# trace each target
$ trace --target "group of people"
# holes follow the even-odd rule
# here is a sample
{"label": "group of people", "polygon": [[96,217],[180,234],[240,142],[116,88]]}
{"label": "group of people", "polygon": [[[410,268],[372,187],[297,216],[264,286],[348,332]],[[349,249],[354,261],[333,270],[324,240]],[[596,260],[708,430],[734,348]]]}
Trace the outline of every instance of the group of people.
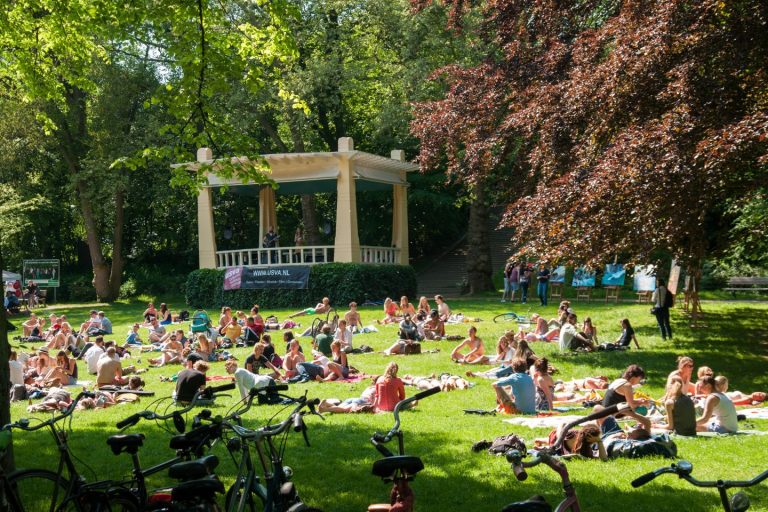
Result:
{"label": "group of people", "polygon": [[22,299],[26,300],[27,306],[30,308],[37,306],[40,290],[38,286],[33,280],[29,280],[25,289],[23,289],[20,281],[16,280],[5,284],[3,298],[3,306],[8,316],[19,314],[22,306]]}
{"label": "group of people", "polygon": [[517,291],[520,290],[520,300],[523,305],[527,303],[530,285],[535,279],[536,285],[536,292],[541,306],[547,306],[548,302],[548,294],[551,272],[547,264],[543,262],[538,265],[538,269],[535,269],[533,265],[511,260],[505,265],[503,273],[503,281],[504,289],[501,302],[514,302]]}

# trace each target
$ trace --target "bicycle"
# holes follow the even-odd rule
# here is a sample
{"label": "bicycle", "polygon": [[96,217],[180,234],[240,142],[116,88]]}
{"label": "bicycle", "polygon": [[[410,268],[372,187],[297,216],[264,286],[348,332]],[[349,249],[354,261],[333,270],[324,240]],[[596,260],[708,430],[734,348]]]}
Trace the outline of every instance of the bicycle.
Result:
{"label": "bicycle", "polygon": [[[283,460],[289,428],[292,424],[294,432],[302,432],[305,442],[309,446],[307,430],[303,415],[312,414],[322,417],[314,408],[320,403],[318,399],[307,400],[306,395],[294,400],[295,406],[286,419],[279,424],[266,426],[253,430],[242,426],[240,418],[250,407],[257,390],[252,389],[244,407],[219,422],[235,435],[227,441],[227,447],[238,469],[234,482],[227,492],[225,500],[225,511],[230,512],[238,512],[262,510],[266,512],[321,512],[319,509],[307,506],[300,497],[291,479],[293,472],[291,468],[283,465]],[[251,455],[251,444],[257,454],[263,479],[257,470]],[[273,438],[285,434],[276,448]],[[254,496],[258,497],[262,505],[257,507]],[[239,463],[235,455],[238,451],[240,455]],[[283,384],[277,389],[288,389]],[[308,412],[301,410],[306,407]]]}
{"label": "bicycle", "polygon": [[[423,461],[417,456],[405,455],[403,433],[400,429],[400,411],[416,400],[420,400],[440,392],[440,387],[434,387],[398,402],[393,410],[394,420],[394,425],[387,434],[374,433],[370,441],[373,445],[385,458],[374,461],[372,473],[386,483],[392,482],[393,486],[390,495],[390,504],[373,504],[368,507],[368,512],[390,512],[395,504],[400,512],[412,512],[415,497],[409,483],[417,473],[424,469]],[[396,437],[398,441],[398,455],[394,454],[384,445]]]}
{"label": "bicycle", "polygon": [[[581,507],[575,489],[570,479],[567,467],[556,453],[562,445],[566,435],[571,428],[585,422],[602,418],[618,413],[619,406],[615,405],[577,419],[565,425],[554,443],[551,447],[539,450],[530,463],[521,461],[527,455],[517,450],[511,450],[505,454],[507,461],[511,464],[513,472],[518,481],[523,481],[527,479],[526,468],[532,468],[542,463],[548,466],[561,477],[563,490],[565,496],[564,500],[557,505],[554,512],[564,512],[568,509],[572,512],[581,512]],[[501,512],[552,512],[552,508],[542,496],[535,496],[525,501],[512,503],[503,508]]]}
{"label": "bicycle", "polygon": [[530,307],[525,315],[519,315],[513,312],[508,312],[497,315],[493,318],[493,322],[496,323],[517,322],[518,326],[525,329],[529,328],[531,324],[530,315]]}
{"label": "bicycle", "polygon": [[[43,469],[27,469],[16,471],[4,478],[4,487],[10,497],[11,511],[26,511],[47,510],[51,511],[78,510],[92,512],[122,510],[127,512],[138,511],[149,502],[143,478],[167,468],[173,471],[171,477],[179,479],[190,479],[201,472],[198,466],[195,471],[174,469],[174,465],[185,459],[180,457],[134,474],[134,479],[127,482],[104,480],[88,483],[78,470],[68,443],[68,432],[56,424],[71,416],[81,398],[93,398],[95,394],[85,391],[80,393],[62,413],[31,427],[28,418],[2,427],[3,432],[18,429],[31,432],[49,427],[59,454],[58,468],[55,472]],[[106,442],[116,455],[124,452],[129,453],[138,466],[138,450],[143,443],[144,436],[140,434],[110,436]],[[184,487],[177,491],[178,499],[197,507],[197,502],[203,499],[210,500],[211,484],[203,484],[198,486],[191,486],[194,492],[184,492]],[[169,417],[191,409],[203,392],[198,392],[189,406],[182,411],[177,411]],[[207,471],[219,461],[209,460],[202,462]],[[168,503],[159,509],[173,510]]]}
{"label": "bicycle", "polygon": [[768,479],[768,469],[749,481],[732,481],[728,480],[706,481],[701,481],[691,476],[693,465],[684,459],[667,467],[658,469],[654,471],[641,476],[632,481],[632,486],[637,488],[651,481],[662,474],[669,473],[675,474],[680,478],[697,487],[710,488],[717,488],[723,508],[727,512],[742,512],[748,510],[751,504],[748,496],[742,491],[737,492],[729,499],[727,492],[728,489],[736,487],[741,488],[754,486],[767,479]]}

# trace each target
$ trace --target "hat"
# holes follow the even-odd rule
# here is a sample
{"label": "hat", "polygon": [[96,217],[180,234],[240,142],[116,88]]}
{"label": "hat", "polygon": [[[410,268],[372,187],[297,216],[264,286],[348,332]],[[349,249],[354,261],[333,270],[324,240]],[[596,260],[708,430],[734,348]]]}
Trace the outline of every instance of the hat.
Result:
{"label": "hat", "polygon": [[186,359],[191,362],[195,363],[196,362],[201,361],[204,359],[198,354],[193,352],[188,355]]}
{"label": "hat", "polygon": [[38,347],[38,352],[48,354],[49,352],[49,351],[48,347],[43,346],[39,348]]}
{"label": "hat", "polygon": [[104,316],[105,314],[105,312],[103,311],[98,311],[98,313],[97,314],[101,316]]}

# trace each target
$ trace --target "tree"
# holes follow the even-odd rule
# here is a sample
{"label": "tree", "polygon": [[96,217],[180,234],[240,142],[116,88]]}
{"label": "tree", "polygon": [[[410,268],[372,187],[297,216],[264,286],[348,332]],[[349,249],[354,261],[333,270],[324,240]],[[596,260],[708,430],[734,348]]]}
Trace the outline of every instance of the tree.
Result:
{"label": "tree", "polygon": [[[421,162],[434,166],[447,153],[449,172],[472,183],[505,169],[509,180],[523,184],[510,194],[505,223],[515,229],[514,240],[521,253],[561,261],[597,266],[618,256],[630,261],[649,262],[659,250],[667,251],[680,261],[697,283],[704,256],[722,251],[727,236],[707,237],[706,226],[719,226],[725,236],[733,224],[718,205],[749,193],[768,179],[768,122],[766,77],[768,73],[768,5],[758,0],[731,2],[677,0],[633,2],[605,1],[531,2],[500,0],[484,4],[481,35],[495,50],[477,67],[447,66],[439,76],[451,85],[444,99],[418,104],[413,129],[422,137]],[[458,20],[468,3],[447,1]]]}

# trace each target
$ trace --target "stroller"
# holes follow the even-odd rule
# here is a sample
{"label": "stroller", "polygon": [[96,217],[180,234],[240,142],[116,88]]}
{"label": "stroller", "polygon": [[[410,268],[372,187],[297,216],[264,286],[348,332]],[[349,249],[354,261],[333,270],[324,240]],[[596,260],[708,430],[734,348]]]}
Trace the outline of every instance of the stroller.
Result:
{"label": "stroller", "polygon": [[209,333],[212,327],[212,323],[210,318],[206,311],[202,310],[197,310],[193,315],[191,320],[191,324],[190,328],[192,333]]}

